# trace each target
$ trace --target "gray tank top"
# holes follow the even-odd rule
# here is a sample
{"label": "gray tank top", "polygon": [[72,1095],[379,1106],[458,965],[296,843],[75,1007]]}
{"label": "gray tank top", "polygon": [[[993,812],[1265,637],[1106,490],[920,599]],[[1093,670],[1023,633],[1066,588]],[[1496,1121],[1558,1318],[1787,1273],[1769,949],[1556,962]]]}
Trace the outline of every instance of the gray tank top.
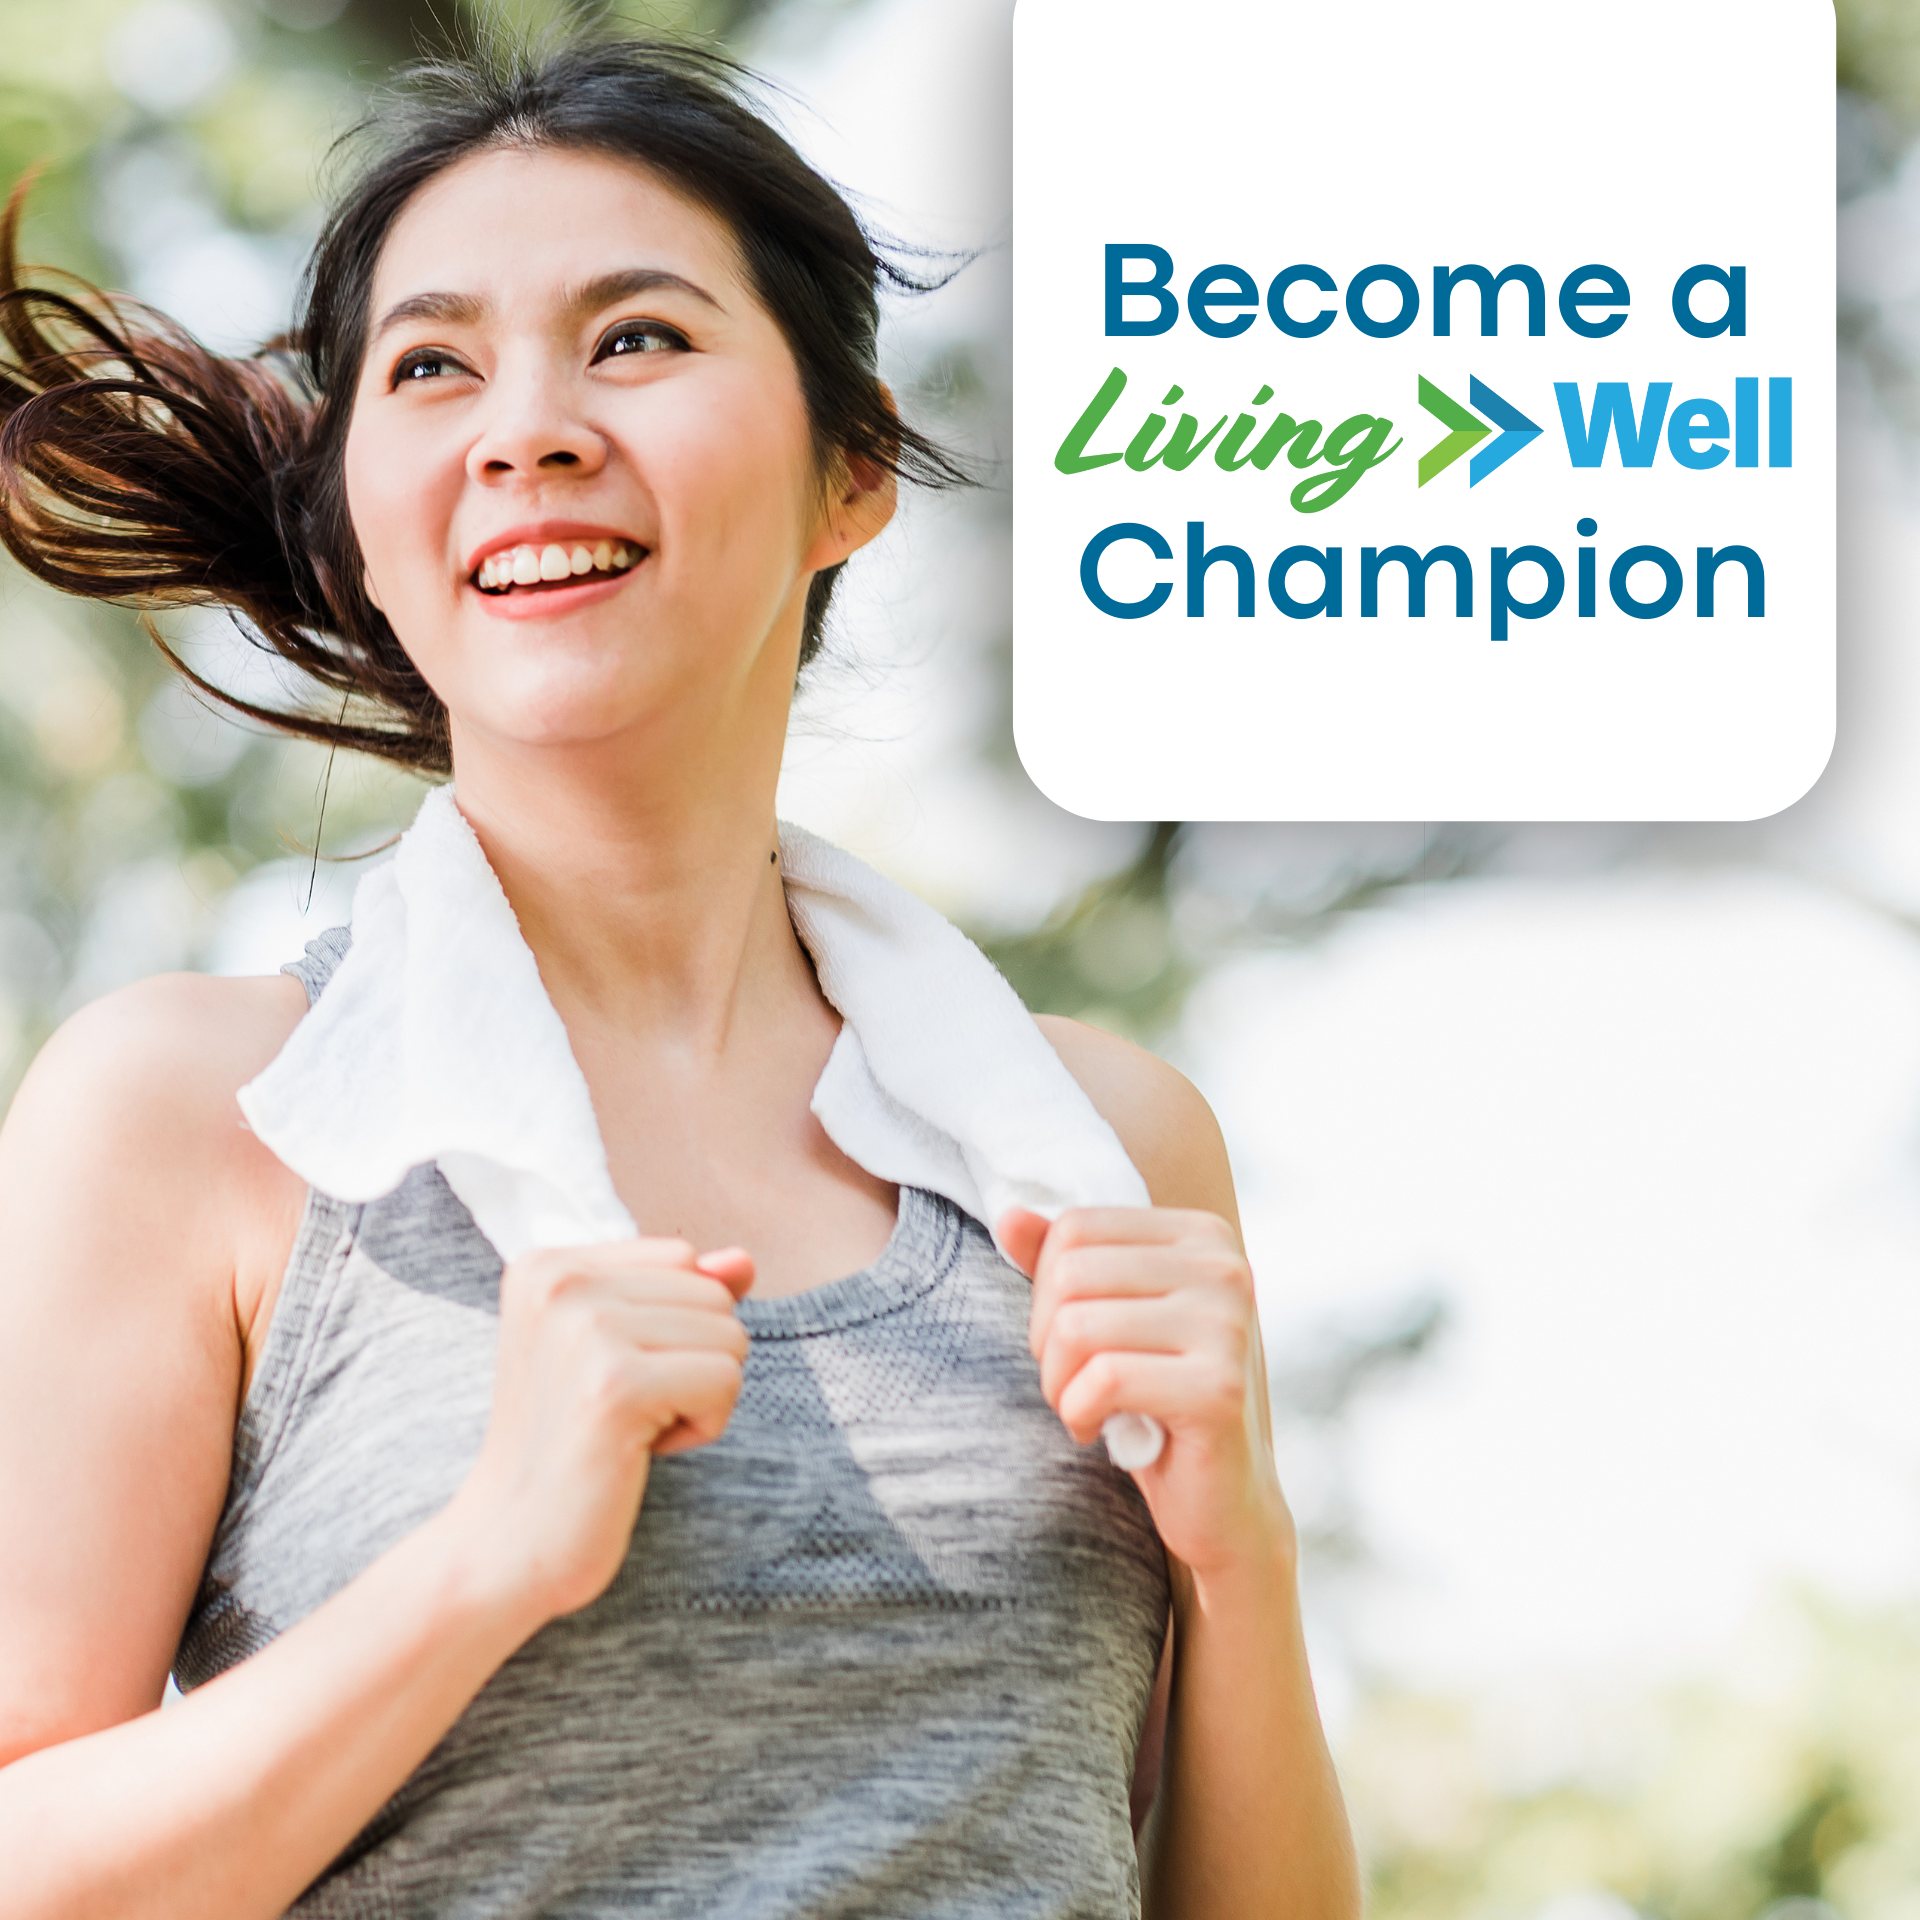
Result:
{"label": "gray tank top", "polygon": [[[417,1771],[290,1912],[304,1920],[586,1920],[640,1913],[717,1920],[995,1920],[1138,1915],[1139,1887],[1127,1808],[1132,1765],[1168,1616],[1165,1557],[1137,1488],[1094,1447],[1077,1448],[1044,1403],[1026,1339],[1029,1286],[976,1223],[940,1197],[907,1189],[890,1242],[872,1267],[798,1295],[741,1304],[752,1347],[736,1412],[718,1443],[653,1464],[630,1554],[602,1598],[538,1632],[492,1679]],[[446,1503],[475,1459],[490,1410],[500,1259],[430,1164],[385,1199],[357,1206],[312,1190],[238,1428],[228,1495],[175,1668],[182,1689],[204,1684],[310,1612]],[[316,997],[348,943],[335,928],[289,968]]]}

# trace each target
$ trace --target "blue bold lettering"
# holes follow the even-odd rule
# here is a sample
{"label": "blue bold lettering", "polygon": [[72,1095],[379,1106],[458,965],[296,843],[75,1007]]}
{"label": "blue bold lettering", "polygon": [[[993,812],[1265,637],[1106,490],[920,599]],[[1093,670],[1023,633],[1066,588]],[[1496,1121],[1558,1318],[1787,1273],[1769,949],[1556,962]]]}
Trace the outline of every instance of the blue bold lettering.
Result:
{"label": "blue bold lettering", "polygon": [[1498,335],[1498,300],[1500,291],[1510,283],[1519,285],[1526,291],[1529,336],[1542,336],[1545,331],[1545,289],[1539,272],[1529,265],[1511,265],[1495,277],[1482,265],[1468,265],[1457,268],[1435,267],[1433,273],[1434,333],[1440,337],[1450,337],[1452,293],[1462,281],[1475,285],[1480,293],[1480,335]]}
{"label": "blue bold lettering", "polygon": [[1749,617],[1763,617],[1765,610],[1765,580],[1763,563],[1755,550],[1743,545],[1736,545],[1718,550],[1705,546],[1697,548],[1697,615],[1704,619],[1715,614],[1715,577],[1721,564],[1737,561],[1744,567],[1747,589],[1747,613]]}
{"label": "blue bold lettering", "polygon": [[[1706,264],[1694,266],[1680,276],[1673,289],[1672,308],[1676,321],[1689,334],[1698,338],[1711,338],[1723,334],[1744,336],[1746,332],[1746,269],[1742,265],[1727,270]],[[1703,320],[1693,313],[1691,302],[1695,288],[1708,282],[1719,284],[1727,294],[1726,311],[1717,319]]]}
{"label": "blue bold lettering", "polygon": [[1668,424],[1667,441],[1669,450],[1676,462],[1689,469],[1706,470],[1722,464],[1729,456],[1725,445],[1697,443],[1723,441],[1731,430],[1725,409],[1710,399],[1695,399],[1684,402],[1674,410]]}
{"label": "blue bold lettering", "polygon": [[[1509,613],[1530,620],[1542,618],[1556,609],[1563,597],[1565,586],[1564,572],[1558,558],[1549,550],[1537,545],[1526,545],[1511,551],[1501,546],[1491,549],[1491,639],[1501,642],[1507,641]],[[1530,602],[1514,599],[1509,582],[1514,568],[1528,564],[1539,566],[1546,580],[1542,593]]]}
{"label": "blue bold lettering", "polygon": [[1735,465],[1742,468],[1757,468],[1759,460],[1759,383],[1757,378],[1737,378],[1735,382],[1736,397],[1735,418]]}
{"label": "blue bold lettering", "polygon": [[[1109,243],[1105,248],[1105,331],[1108,336],[1156,336],[1171,330],[1178,316],[1180,306],[1168,287],[1173,273],[1173,259],[1165,249],[1148,243],[1125,245]],[[1128,298],[1150,298],[1157,303],[1156,317],[1148,320],[1127,320],[1123,302]],[[1153,270],[1151,279],[1131,281],[1123,276],[1127,262],[1146,262]]]}
{"label": "blue bold lettering", "polygon": [[1577,383],[1555,382],[1555,390],[1572,464],[1579,468],[1601,466],[1610,433],[1617,437],[1622,463],[1630,467],[1647,467],[1653,462],[1671,392],[1671,382],[1650,383],[1640,419],[1636,422],[1627,382],[1598,382],[1591,419],[1583,414]]}
{"label": "blue bold lettering", "polygon": [[1791,378],[1770,378],[1769,383],[1768,465],[1772,468],[1790,468],[1793,464],[1793,403]]}
{"label": "blue bold lettering", "polygon": [[1102,612],[1119,619],[1143,618],[1159,610],[1171,596],[1171,583],[1160,582],[1138,601],[1120,601],[1108,594],[1100,583],[1098,567],[1108,548],[1122,540],[1135,540],[1147,546],[1157,560],[1170,561],[1173,555],[1171,546],[1153,527],[1139,523],[1117,523],[1098,532],[1084,550],[1080,566],[1080,582],[1089,600]]}
{"label": "blue bold lettering", "polygon": [[1615,269],[1596,263],[1575,269],[1563,282],[1558,301],[1561,317],[1569,329],[1586,338],[1605,338],[1616,332],[1624,325],[1627,315],[1615,312],[1604,319],[1589,321],[1583,315],[1583,308],[1624,307],[1630,305],[1630,293],[1626,282]]}
{"label": "blue bold lettering", "polygon": [[[1343,552],[1339,546],[1322,549],[1298,544],[1286,549],[1277,556],[1269,572],[1269,592],[1277,608],[1290,618],[1305,619],[1317,616],[1342,617]],[[1289,591],[1287,583],[1288,570],[1297,563],[1312,563],[1319,569],[1322,583],[1321,593],[1311,601],[1299,601]]]}
{"label": "blue bold lettering", "polygon": [[1453,570],[1457,618],[1472,616],[1472,566],[1467,554],[1455,545],[1439,545],[1424,555],[1408,545],[1393,545],[1383,549],[1364,547],[1361,551],[1361,618],[1377,618],[1379,575],[1387,564],[1401,564],[1407,573],[1409,617],[1426,617],[1426,577],[1434,564],[1449,563]]}
{"label": "blue bold lettering", "polygon": [[1294,338],[1311,338],[1323,333],[1332,325],[1338,310],[1329,307],[1306,319],[1295,319],[1286,308],[1286,295],[1294,284],[1305,282],[1326,293],[1336,291],[1336,281],[1320,267],[1296,263],[1275,276],[1268,289],[1266,300],[1268,312],[1275,326]]}
{"label": "blue bold lettering", "polygon": [[1245,550],[1232,544],[1206,549],[1204,522],[1187,522],[1186,611],[1189,618],[1203,617],[1205,612],[1204,597],[1206,574],[1213,565],[1223,562],[1231,564],[1237,576],[1237,615],[1241,618],[1253,617],[1256,609],[1255,569],[1252,560]]}
{"label": "blue bold lettering", "polygon": [[[1363,269],[1348,285],[1345,303],[1348,317],[1357,330],[1374,338],[1394,338],[1411,327],[1418,315],[1420,300],[1417,284],[1403,269],[1387,264],[1376,264]],[[1365,309],[1364,296],[1372,286],[1383,282],[1390,284],[1399,292],[1401,304],[1396,316],[1384,321],[1371,318]]]}
{"label": "blue bold lettering", "polygon": [[[1257,284],[1241,269],[1228,263],[1207,268],[1196,276],[1189,289],[1187,307],[1193,323],[1204,333],[1217,338],[1235,337],[1251,328],[1260,300]],[[1229,320],[1215,320],[1211,313],[1214,308],[1252,308]],[[1215,291],[1223,285],[1228,291]]]}
{"label": "blue bold lettering", "polygon": [[[1615,561],[1609,575],[1609,590],[1615,605],[1630,617],[1643,620],[1662,617],[1677,605],[1683,589],[1683,572],[1676,558],[1664,549],[1654,545],[1641,545],[1626,550]],[[1661,594],[1651,602],[1640,602],[1630,594],[1628,583],[1633,566],[1644,562],[1656,565],[1663,572],[1664,584]]]}

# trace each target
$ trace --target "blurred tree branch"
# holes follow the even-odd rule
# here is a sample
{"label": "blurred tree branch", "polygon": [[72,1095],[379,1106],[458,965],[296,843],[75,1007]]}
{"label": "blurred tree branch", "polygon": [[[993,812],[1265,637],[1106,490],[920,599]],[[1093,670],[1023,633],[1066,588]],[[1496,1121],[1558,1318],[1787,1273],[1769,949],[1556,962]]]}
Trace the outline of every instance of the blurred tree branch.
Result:
{"label": "blurred tree branch", "polygon": [[[1230,954],[1273,945],[1298,945],[1325,938],[1356,914],[1386,903],[1412,888],[1437,884],[1482,872],[1507,841],[1500,829],[1450,824],[1422,830],[1415,851],[1368,855],[1361,846],[1314,875],[1306,887],[1274,885],[1211,890],[1180,856],[1203,841],[1210,828],[1195,823],[1154,822],[1131,862],[1082,888],[1030,932],[976,937],[1031,1008],[1116,1026],[1135,1038],[1151,1039],[1172,1027],[1197,979]],[[1289,829],[1275,826],[1276,847]]]}
{"label": "blurred tree branch", "polygon": [[1911,0],[1836,0],[1837,76],[1840,87],[1877,101],[1911,123],[1920,123],[1920,8]]}

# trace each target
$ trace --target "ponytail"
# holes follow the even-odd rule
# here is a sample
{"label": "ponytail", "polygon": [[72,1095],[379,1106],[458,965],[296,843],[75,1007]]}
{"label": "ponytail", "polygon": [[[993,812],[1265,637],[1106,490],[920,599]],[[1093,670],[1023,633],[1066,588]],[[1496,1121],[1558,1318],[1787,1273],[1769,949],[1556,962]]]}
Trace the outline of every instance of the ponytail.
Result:
{"label": "ponytail", "polygon": [[65,276],[66,288],[26,282],[18,262],[18,229],[28,183],[21,183],[0,214],[0,543],[32,575],[63,592],[149,610],[188,605],[225,607],[241,615],[261,642],[314,682],[343,698],[327,711],[272,708],[228,692],[196,672],[156,631],[154,639],[172,666],[207,696],[238,715],[290,734],[371,753],[425,773],[448,770],[444,712],[355,581],[344,595],[304,506],[315,407],[299,386],[297,359],[283,351],[235,360],[211,352],[160,313]]}
{"label": "ponytail", "polygon": [[[369,753],[426,774],[451,771],[447,714],[370,598],[345,494],[344,456],[376,262],[393,222],[422,185],[467,156],[502,147],[593,152],[642,166],[726,223],[738,241],[749,279],[795,355],[820,470],[851,454],[936,488],[968,483],[962,463],[898,416],[877,372],[878,287],[920,291],[933,286],[875,249],[848,205],[751,106],[745,70],[693,45],[587,37],[542,54],[505,47],[418,64],[351,137],[374,150],[326,221],[305,277],[294,335],[248,360],[221,358],[152,309],[71,281],[72,292],[22,282],[15,247],[25,187],[16,188],[0,218],[0,541],[29,572],[66,592],[138,606],[222,605],[242,616],[256,639],[337,699],[310,710],[265,708],[208,683],[155,635],[172,666],[226,709],[284,732]],[[802,623],[800,666],[817,653],[837,566],[813,576]]]}

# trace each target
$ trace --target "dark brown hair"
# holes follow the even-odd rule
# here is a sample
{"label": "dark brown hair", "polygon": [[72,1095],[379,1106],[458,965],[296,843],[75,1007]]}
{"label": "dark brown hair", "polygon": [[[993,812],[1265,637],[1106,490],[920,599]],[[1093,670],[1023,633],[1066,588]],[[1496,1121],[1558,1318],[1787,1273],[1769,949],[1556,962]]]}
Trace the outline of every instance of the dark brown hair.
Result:
{"label": "dark brown hair", "polygon": [[[755,292],[779,326],[796,360],[820,473],[851,457],[939,487],[965,482],[959,461],[897,417],[877,376],[878,288],[930,286],[873,245],[843,198],[747,102],[748,74],[722,56],[670,42],[618,40],[429,60],[408,69],[346,143],[363,160],[327,220],[303,278],[293,332],[250,360],[222,358],[152,309],[75,282],[27,285],[16,261],[24,184],[13,191],[0,225],[0,541],[26,569],[62,591],[146,607],[207,603],[234,608],[273,650],[341,701],[336,711],[282,710],[256,705],[209,684],[160,641],[172,665],[226,707],[277,728],[439,774],[450,769],[446,713],[363,588],[363,571],[344,496],[343,449],[365,346],[374,266],[395,218],[424,184],[467,155],[498,147],[588,150],[648,168],[731,228]],[[800,664],[817,653],[838,566],[816,574],[807,599]]]}

